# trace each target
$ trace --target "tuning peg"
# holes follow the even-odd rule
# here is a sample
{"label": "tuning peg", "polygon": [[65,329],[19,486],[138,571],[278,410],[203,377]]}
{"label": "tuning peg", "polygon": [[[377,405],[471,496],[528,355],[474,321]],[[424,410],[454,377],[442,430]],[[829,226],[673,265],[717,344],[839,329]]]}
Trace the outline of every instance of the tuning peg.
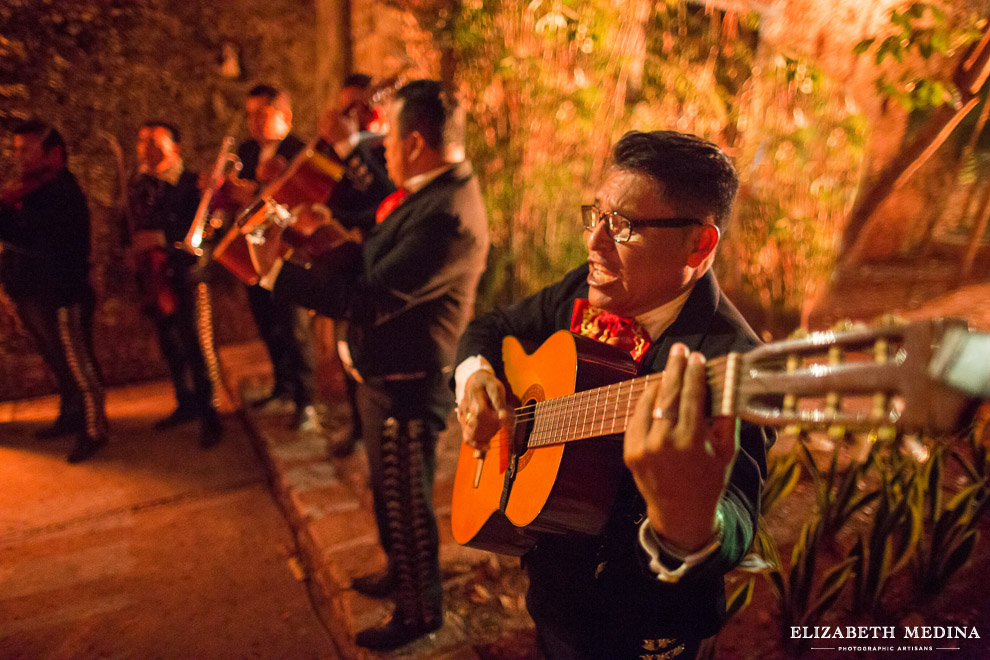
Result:
{"label": "tuning peg", "polygon": [[882,426],[875,429],[874,433],[875,433],[877,441],[886,442],[895,442],[898,436],[898,429],[894,426]]}
{"label": "tuning peg", "polygon": [[853,325],[853,321],[850,319],[841,319],[833,324],[830,329],[831,331],[836,332],[843,332],[852,329]]}
{"label": "tuning peg", "polygon": [[840,441],[847,437],[848,432],[849,432],[847,427],[843,425],[830,425],[827,431],[828,437],[835,441]]}
{"label": "tuning peg", "polygon": [[893,313],[887,313],[882,315],[875,321],[874,325],[880,327],[893,327],[903,325],[907,323],[907,320],[903,317]]}
{"label": "tuning peg", "polygon": [[790,438],[798,439],[804,432],[803,427],[798,424],[791,424],[786,426],[783,430],[784,435]]}

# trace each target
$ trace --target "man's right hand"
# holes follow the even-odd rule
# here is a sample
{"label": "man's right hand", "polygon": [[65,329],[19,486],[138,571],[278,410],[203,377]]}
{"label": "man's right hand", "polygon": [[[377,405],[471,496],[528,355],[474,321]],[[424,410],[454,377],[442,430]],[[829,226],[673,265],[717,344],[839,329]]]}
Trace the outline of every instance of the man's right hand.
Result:
{"label": "man's right hand", "polygon": [[513,412],[506,405],[505,387],[489,369],[479,369],[469,376],[465,384],[464,395],[458,407],[458,417],[462,430],[462,440],[482,453],[486,451],[491,440],[502,427],[511,428]]}

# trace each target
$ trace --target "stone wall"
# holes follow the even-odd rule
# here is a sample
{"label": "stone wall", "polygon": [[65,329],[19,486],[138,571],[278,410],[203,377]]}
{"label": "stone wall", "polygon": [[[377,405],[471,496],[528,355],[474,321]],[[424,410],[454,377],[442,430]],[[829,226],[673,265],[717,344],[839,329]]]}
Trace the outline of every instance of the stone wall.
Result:
{"label": "stone wall", "polygon": [[[190,3],[183,0],[7,0],[0,4],[0,132],[4,133],[19,118],[36,115],[52,122],[67,137],[71,167],[88,195],[93,213],[93,279],[100,303],[96,316],[96,352],[107,381],[113,384],[159,376],[165,373],[151,323],[139,315],[133,276],[122,263],[116,206],[120,191],[114,148],[120,145],[128,171],[133,167],[136,130],[143,120],[159,117],[180,127],[187,166],[194,169],[210,168],[227,127],[243,104],[245,91],[258,82],[272,82],[288,88],[294,101],[295,132],[307,139],[313,134],[317,108],[311,92],[315,55],[314,12],[311,0],[204,0]],[[0,292],[0,401],[51,392],[54,386],[6,299]],[[256,336],[241,284],[220,272],[214,289],[218,342],[239,342]],[[10,174],[10,144],[4,139],[0,159],[0,182]],[[236,68],[229,57],[224,68],[224,53],[236,55]]]}

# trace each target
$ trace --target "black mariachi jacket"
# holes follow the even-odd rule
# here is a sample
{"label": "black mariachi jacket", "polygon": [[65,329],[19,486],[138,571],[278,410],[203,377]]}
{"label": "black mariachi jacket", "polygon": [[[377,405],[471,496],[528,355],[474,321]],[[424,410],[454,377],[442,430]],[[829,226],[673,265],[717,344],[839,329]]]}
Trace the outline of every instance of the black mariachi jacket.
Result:
{"label": "black mariachi jacket", "polygon": [[[648,567],[649,558],[638,542],[638,528],[646,509],[627,469],[610,521],[601,536],[545,536],[523,560],[531,579],[527,606],[542,635],[550,635],[572,648],[575,657],[613,657],[622,640],[644,640],[668,637],[701,639],[717,632],[724,618],[725,596],[722,576],[744,556],[754,535],[759,508],[759,497],[766,470],[766,453],[774,437],[755,425],[742,424],[739,434],[740,448],[726,492],[719,506],[723,519],[724,539],[720,550],[674,584],[661,583]],[[501,339],[508,335],[539,344],[556,331],[569,328],[575,299],[588,298],[587,264],[567,274],[563,280],[510,307],[475,319],[465,332],[458,349],[457,363],[472,355],[482,354],[502,376]],[[675,321],[641,359],[641,373],[662,372],[672,343],[681,342],[710,358],[751,348],[760,342],[734,306],[723,295],[710,272],[698,282]]]}
{"label": "black mariachi jacket", "polygon": [[15,300],[28,298],[43,299],[59,306],[82,302],[93,294],[89,281],[90,233],[90,215],[86,199],[75,178],[67,169],[63,169],[52,181],[28,194],[16,205],[0,204],[0,239],[7,243],[0,260],[0,279],[8,295]]}
{"label": "black mariachi jacket", "polygon": [[376,223],[376,211],[382,200],[396,190],[387,174],[382,136],[366,132],[361,138],[353,150],[344,160],[346,168],[344,178],[335,186],[326,203],[333,216],[346,228],[358,228],[364,236]]}
{"label": "black mariachi jacket", "polygon": [[[258,142],[252,138],[243,142],[238,146],[236,154],[241,161],[242,167],[239,173],[239,178],[252,180],[256,180],[257,169],[259,162],[261,148]],[[295,156],[305,148],[306,144],[299,138],[293,134],[289,134],[279,143],[274,156],[280,156],[288,162],[292,161]]]}
{"label": "black mariachi jacket", "polygon": [[334,261],[309,264],[284,263],[273,293],[325,315],[349,320],[348,341],[356,369],[367,380],[394,374],[437,373],[452,365],[458,339],[472,312],[478,282],[484,269],[489,243],[486,215],[479,185],[470,165],[465,162],[454,166],[405,199],[383,222],[373,227],[362,245],[356,266]]}

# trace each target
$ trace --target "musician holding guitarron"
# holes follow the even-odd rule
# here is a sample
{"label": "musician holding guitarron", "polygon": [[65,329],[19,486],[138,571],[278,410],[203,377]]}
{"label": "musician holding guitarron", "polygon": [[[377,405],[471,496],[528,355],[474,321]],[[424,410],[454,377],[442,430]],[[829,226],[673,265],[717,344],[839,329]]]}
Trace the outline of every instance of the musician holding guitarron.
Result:
{"label": "musician holding guitarron", "polygon": [[[256,285],[256,281],[248,283],[247,292],[250,310],[273,366],[274,384],[271,393],[252,404],[257,410],[270,413],[291,412],[293,429],[304,432],[322,432],[322,427],[315,406],[315,341],[312,316],[299,306],[274,299],[271,292]],[[245,106],[250,137],[239,145],[236,152],[242,166],[237,176],[226,182],[220,192],[229,208],[242,214],[263,188],[283,175],[289,164],[307,145],[291,132],[292,114],[290,99],[287,92],[267,84],[259,84],[249,90]],[[214,253],[214,258],[222,248],[222,243]]]}
{"label": "musician holding guitarron", "polygon": [[[706,414],[706,361],[760,343],[748,324],[721,292],[711,270],[722,227],[729,216],[739,181],[732,165],[720,148],[697,137],[666,131],[628,133],[614,146],[611,163],[592,203],[580,208],[587,239],[588,262],[527,299],[474,320],[460,340],[456,374],[458,409],[464,440],[455,480],[452,522],[455,539],[468,545],[522,556],[530,581],[526,605],[537,627],[541,652],[548,658],[694,657],[700,642],[718,631],[725,614],[723,575],[741,560],[754,535],[771,436],[760,427]],[[549,421],[541,416],[540,402],[608,383],[551,411]],[[555,442],[551,422],[564,423],[581,442]],[[633,386],[626,381],[636,375],[663,372],[660,378]]]}

